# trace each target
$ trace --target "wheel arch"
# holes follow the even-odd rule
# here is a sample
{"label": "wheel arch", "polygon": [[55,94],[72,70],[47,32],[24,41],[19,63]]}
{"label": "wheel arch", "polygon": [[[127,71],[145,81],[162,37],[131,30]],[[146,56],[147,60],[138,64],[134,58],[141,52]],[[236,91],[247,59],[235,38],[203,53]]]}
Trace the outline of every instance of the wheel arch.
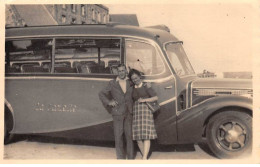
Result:
{"label": "wheel arch", "polygon": [[225,106],[221,108],[216,110],[216,111],[213,112],[209,115],[208,116],[204,121],[203,126],[203,130],[202,137],[206,137],[206,131],[207,123],[208,125],[210,119],[216,115],[220,113],[226,112],[229,111],[233,111],[242,112],[247,114],[251,116],[252,118],[253,112],[252,114],[252,109],[244,106]]}
{"label": "wheel arch", "polygon": [[14,127],[14,113],[13,108],[9,102],[5,99],[4,108],[5,106],[4,111],[4,118],[5,118],[4,120],[6,124],[7,130],[8,132],[12,131],[12,130]]}

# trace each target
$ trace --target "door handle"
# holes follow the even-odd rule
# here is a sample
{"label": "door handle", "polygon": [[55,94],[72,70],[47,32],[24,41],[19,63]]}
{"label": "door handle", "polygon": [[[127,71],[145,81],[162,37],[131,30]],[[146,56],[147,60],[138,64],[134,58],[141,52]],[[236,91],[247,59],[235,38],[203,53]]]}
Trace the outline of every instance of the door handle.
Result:
{"label": "door handle", "polygon": [[172,89],[172,86],[167,86],[169,87],[165,87],[165,89]]}

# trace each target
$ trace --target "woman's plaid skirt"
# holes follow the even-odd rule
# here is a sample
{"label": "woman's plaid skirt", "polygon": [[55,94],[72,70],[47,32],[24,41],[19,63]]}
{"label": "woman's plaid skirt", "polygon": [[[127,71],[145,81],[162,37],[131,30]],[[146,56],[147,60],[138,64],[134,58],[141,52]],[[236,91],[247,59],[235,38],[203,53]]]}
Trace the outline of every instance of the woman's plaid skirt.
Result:
{"label": "woman's plaid skirt", "polygon": [[141,140],[152,139],[156,139],[157,137],[157,136],[154,123],[153,114],[149,108],[147,107],[146,103],[138,103],[137,100],[134,104],[133,113],[133,121],[132,128],[133,136],[133,140]]}

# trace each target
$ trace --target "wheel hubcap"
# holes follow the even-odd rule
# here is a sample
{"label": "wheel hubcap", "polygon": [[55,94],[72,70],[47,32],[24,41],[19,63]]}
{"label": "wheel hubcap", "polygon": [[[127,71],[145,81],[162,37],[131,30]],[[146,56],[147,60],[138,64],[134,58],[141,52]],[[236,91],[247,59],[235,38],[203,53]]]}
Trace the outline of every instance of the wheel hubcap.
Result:
{"label": "wheel hubcap", "polygon": [[237,122],[227,122],[229,123],[225,123],[219,126],[217,138],[220,145],[226,149],[230,151],[236,151],[243,148],[245,146],[247,134],[246,129],[244,126]]}

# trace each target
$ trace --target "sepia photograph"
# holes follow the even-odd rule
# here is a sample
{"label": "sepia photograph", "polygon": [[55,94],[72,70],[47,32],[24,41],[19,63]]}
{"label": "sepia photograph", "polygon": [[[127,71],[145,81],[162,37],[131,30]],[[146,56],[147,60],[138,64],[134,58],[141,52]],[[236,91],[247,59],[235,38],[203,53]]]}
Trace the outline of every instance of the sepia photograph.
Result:
{"label": "sepia photograph", "polygon": [[[3,161],[22,160],[123,160],[149,162],[153,160],[205,160],[211,161],[253,158],[256,152],[260,161],[260,149],[260,143],[255,140],[253,124],[255,108],[253,104],[253,80],[254,76],[253,31],[256,6],[252,1],[232,2],[218,1],[195,3],[109,3],[103,0],[103,3],[89,4],[75,2],[39,4],[30,3],[22,4],[9,2],[3,4],[5,13],[4,28],[4,56],[1,60],[3,68],[3,91],[4,95],[3,120]],[[256,10],[260,11],[259,3]]]}

